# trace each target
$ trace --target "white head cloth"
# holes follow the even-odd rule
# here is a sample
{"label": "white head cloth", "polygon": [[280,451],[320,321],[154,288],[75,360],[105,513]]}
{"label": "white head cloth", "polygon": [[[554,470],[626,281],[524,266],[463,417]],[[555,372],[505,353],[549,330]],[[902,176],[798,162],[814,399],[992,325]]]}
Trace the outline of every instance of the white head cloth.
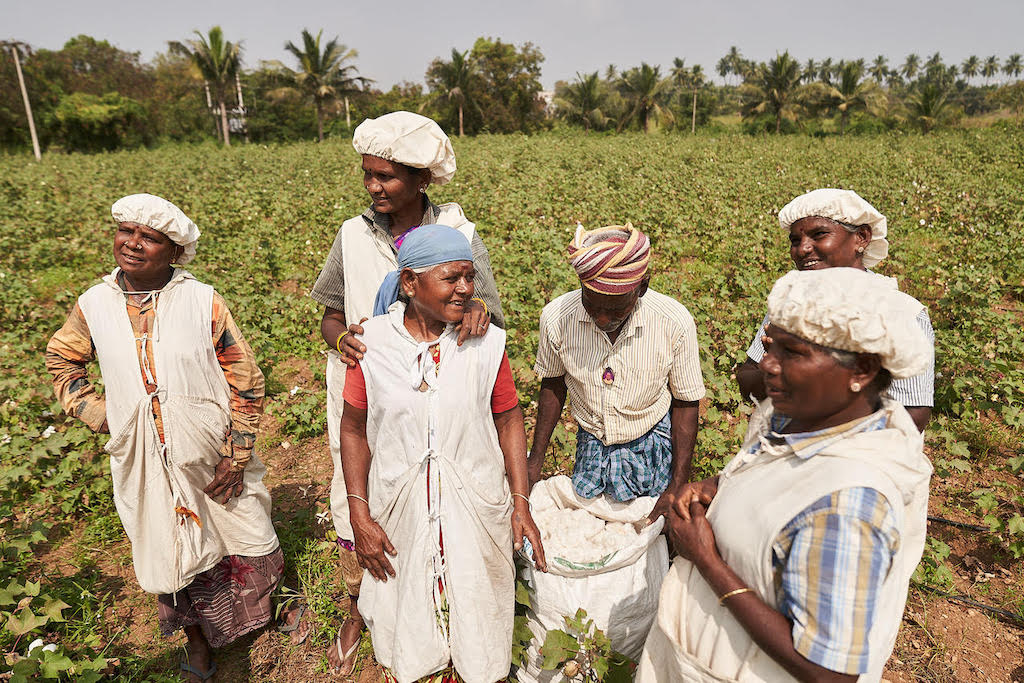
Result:
{"label": "white head cloth", "polygon": [[395,111],[373,119],[365,119],[354,131],[353,146],[359,154],[367,154],[412,167],[429,169],[431,173],[431,182],[440,185],[447,183],[454,176],[456,169],[455,153],[448,137],[436,122],[427,117],[407,111]]}
{"label": "white head cloth", "polygon": [[863,255],[864,267],[871,268],[887,256],[889,245],[887,239],[887,218],[856,193],[850,190],[826,188],[811,191],[796,198],[783,207],[778,216],[780,225],[785,230],[789,230],[793,223],[803,218],[817,216],[855,226],[868,225],[871,229],[871,239]]}
{"label": "white head cloth", "polygon": [[201,234],[196,224],[183,213],[176,205],[165,199],[151,194],[142,193],[125,196],[115,202],[111,208],[111,215],[117,223],[130,222],[139,224],[163,233],[176,244],[184,247],[183,254],[175,261],[179,265],[184,265],[191,261],[196,254],[197,242]]}
{"label": "white head cloth", "polygon": [[933,346],[915,320],[923,305],[914,298],[899,291],[892,282],[856,268],[838,267],[812,271],[790,271],[776,282],[768,298],[768,318],[773,325],[813,343],[846,351],[877,354],[883,366],[897,379],[919,375],[932,364]]}

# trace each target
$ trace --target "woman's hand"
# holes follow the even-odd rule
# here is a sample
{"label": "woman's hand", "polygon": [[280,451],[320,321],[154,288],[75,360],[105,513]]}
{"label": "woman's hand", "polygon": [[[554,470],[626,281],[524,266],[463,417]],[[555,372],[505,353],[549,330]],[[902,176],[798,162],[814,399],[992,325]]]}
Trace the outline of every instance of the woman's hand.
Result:
{"label": "woman's hand", "polygon": [[674,501],[667,516],[667,528],[669,539],[677,553],[701,569],[716,560],[721,561],[716,545],[714,533],[705,515],[705,505],[693,498],[686,499],[679,497]]}
{"label": "woman's hand", "polygon": [[240,496],[244,488],[243,478],[244,470],[231,470],[232,457],[222,457],[215,468],[214,476],[210,484],[204,490],[208,497],[221,504],[226,504],[231,498]]}
{"label": "woman's hand", "polygon": [[709,505],[717,492],[718,482],[718,477],[716,476],[697,482],[687,483],[678,487],[670,485],[659,498],[648,518],[650,523],[656,521],[661,515],[666,514],[676,501],[683,500],[683,505],[678,513],[689,521],[689,502],[696,501],[701,502],[705,508]]}
{"label": "woman's hand", "polygon": [[534,553],[534,562],[537,569],[543,572],[547,572],[547,565],[540,532],[532,517],[528,503],[518,496],[514,496],[515,501],[511,519],[514,549],[519,551],[523,546],[523,536],[527,538],[532,546]]}
{"label": "woman's hand", "polygon": [[[351,324],[348,328],[348,333],[343,336],[338,346],[341,359],[347,366],[354,367],[362,358],[367,348],[356,337],[356,335],[362,335],[364,330],[361,324]],[[363,318],[360,323],[365,322],[368,318]]]}
{"label": "woman's hand", "polygon": [[484,336],[490,323],[490,316],[487,312],[484,306],[479,300],[474,299],[467,302],[465,311],[461,323],[456,327],[459,331],[457,342],[458,345],[462,345],[466,338]]}
{"label": "woman's hand", "polygon": [[350,517],[354,533],[355,549],[360,566],[369,571],[376,580],[386,582],[389,577],[395,577],[396,573],[387,555],[395,556],[397,553],[382,527],[367,514]]}

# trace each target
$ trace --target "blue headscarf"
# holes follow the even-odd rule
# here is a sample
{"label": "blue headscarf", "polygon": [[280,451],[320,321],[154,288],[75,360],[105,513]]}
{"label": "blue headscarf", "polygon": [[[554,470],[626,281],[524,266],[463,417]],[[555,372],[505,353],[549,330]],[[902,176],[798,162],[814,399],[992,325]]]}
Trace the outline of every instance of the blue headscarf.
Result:
{"label": "blue headscarf", "polygon": [[373,316],[384,314],[393,303],[398,300],[400,272],[406,268],[425,268],[455,261],[473,261],[470,243],[462,233],[449,226],[434,224],[415,228],[403,241],[398,253],[398,269],[389,273],[378,290],[374,304]]}

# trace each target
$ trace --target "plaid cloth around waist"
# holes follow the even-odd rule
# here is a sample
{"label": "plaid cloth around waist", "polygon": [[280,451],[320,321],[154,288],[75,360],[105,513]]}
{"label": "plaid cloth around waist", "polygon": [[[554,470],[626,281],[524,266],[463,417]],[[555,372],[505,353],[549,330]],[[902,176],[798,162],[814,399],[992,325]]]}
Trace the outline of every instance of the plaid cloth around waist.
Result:
{"label": "plaid cloth around waist", "polygon": [[667,487],[671,479],[672,455],[669,414],[667,413],[649,432],[629,442],[607,446],[599,439],[581,428],[577,432],[577,453],[572,479],[576,494],[586,498],[592,498],[605,493],[616,500],[626,502],[641,496],[659,496]]}

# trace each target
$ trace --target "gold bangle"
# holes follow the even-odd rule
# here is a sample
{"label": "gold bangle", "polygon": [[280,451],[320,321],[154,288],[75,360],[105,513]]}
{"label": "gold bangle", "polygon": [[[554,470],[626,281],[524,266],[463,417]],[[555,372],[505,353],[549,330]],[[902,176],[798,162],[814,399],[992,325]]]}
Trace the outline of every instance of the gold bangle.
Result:
{"label": "gold bangle", "polygon": [[531,502],[529,497],[523,494],[519,493],[512,493],[512,496],[517,496],[523,499],[528,503],[529,509],[533,510],[532,509],[532,502]]}
{"label": "gold bangle", "polygon": [[348,493],[346,498],[354,498],[363,502],[369,507],[370,505],[369,501],[365,498],[356,494]]}
{"label": "gold bangle", "polygon": [[483,307],[484,308],[485,314],[489,316],[489,312],[488,308],[486,304],[481,298],[475,297],[470,300],[472,301],[476,301],[480,303]]}
{"label": "gold bangle", "polygon": [[336,349],[340,355],[342,353],[340,348],[340,344],[341,340],[350,332],[346,330],[339,336],[336,342]]}
{"label": "gold bangle", "polygon": [[726,599],[740,594],[749,592],[753,592],[753,589],[746,587],[741,588],[730,591],[719,597],[719,604],[722,605]]}

